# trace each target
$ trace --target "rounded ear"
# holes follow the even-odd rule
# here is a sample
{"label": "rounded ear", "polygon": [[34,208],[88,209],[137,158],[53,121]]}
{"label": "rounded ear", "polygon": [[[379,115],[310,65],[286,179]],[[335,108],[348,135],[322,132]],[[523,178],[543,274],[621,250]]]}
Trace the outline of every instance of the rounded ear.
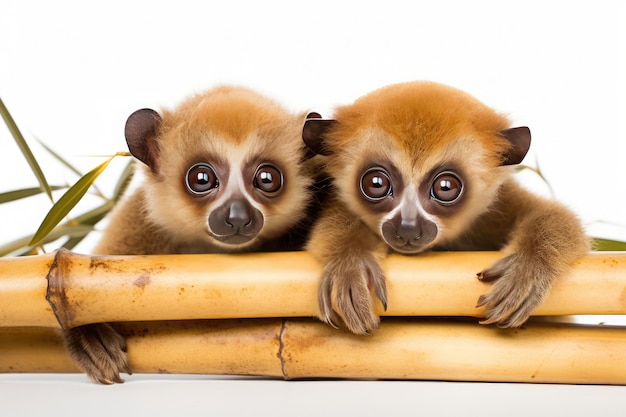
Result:
{"label": "rounded ear", "polygon": [[333,119],[322,119],[318,113],[313,112],[308,114],[303,127],[302,137],[305,144],[310,151],[317,155],[330,155],[331,153],[325,145],[325,135],[332,126],[339,122]]}
{"label": "rounded ear", "polygon": [[130,153],[136,158],[151,168],[153,172],[157,172],[157,163],[159,152],[157,137],[158,130],[162,121],[161,116],[155,111],[147,108],[138,110],[131,114],[127,120],[125,127],[125,136]]}
{"label": "rounded ear", "polygon": [[501,130],[500,135],[511,142],[512,146],[507,153],[503,162],[502,165],[513,165],[521,163],[530,148],[531,138],[530,128],[523,126],[525,127],[517,127]]}

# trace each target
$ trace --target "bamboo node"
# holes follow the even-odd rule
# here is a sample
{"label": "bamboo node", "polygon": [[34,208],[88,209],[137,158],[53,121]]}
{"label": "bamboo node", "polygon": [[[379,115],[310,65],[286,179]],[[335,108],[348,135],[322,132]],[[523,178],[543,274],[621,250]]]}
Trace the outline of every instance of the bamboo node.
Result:
{"label": "bamboo node", "polygon": [[75,315],[67,298],[66,289],[70,287],[66,285],[65,281],[71,271],[71,265],[72,253],[68,250],[62,248],[57,251],[54,257],[52,264],[46,277],[48,283],[45,300],[48,301],[57,320],[62,329],[70,329]]}

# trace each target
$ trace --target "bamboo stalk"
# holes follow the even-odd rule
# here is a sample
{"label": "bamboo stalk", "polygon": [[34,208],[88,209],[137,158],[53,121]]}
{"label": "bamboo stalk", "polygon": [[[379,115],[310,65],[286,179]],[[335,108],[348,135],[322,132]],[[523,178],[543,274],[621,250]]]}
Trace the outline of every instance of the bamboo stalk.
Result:
{"label": "bamboo stalk", "polygon": [[[311,256],[304,252],[224,255],[86,256],[62,250],[53,254],[31,257],[0,259],[0,326],[26,326],[69,327],[97,322],[200,319],[284,317],[311,317],[317,314],[317,288],[321,267]],[[396,255],[389,256],[383,267],[388,278],[388,311],[379,310],[380,314],[390,316],[462,316],[483,317],[483,308],[474,308],[478,297],[489,290],[489,285],[478,281],[475,274],[503,255],[497,252],[456,252],[452,253],[430,253],[412,257]],[[589,254],[578,262],[573,272],[556,282],[549,297],[535,310],[534,315],[626,314],[626,252],[598,252]]]}
{"label": "bamboo stalk", "polygon": [[[130,366],[134,373],[186,373],[258,375],[288,379],[330,378],[424,379],[429,380],[599,384],[626,384],[626,340],[623,329],[599,326],[584,326],[532,321],[522,328],[504,330],[451,319],[405,319],[384,318],[379,331],[371,337],[355,336],[310,319],[262,319],[119,323],[118,330],[127,337]],[[0,372],[77,372],[68,360],[55,330],[48,328],[0,328]]]}

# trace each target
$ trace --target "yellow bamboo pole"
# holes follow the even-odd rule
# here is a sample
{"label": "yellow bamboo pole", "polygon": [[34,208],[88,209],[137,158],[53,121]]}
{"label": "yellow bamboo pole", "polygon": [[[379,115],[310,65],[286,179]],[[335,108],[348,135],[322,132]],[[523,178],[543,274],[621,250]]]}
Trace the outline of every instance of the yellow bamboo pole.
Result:
{"label": "yellow bamboo pole", "polygon": [[[622,328],[545,323],[533,321],[519,329],[495,329],[456,319],[384,318],[379,331],[373,336],[364,337],[337,330],[311,319],[263,319],[117,323],[119,331],[127,337],[130,366],[135,373],[188,373],[258,375],[288,379],[317,378],[358,378],[551,383],[600,384],[626,384],[626,339]],[[0,372],[77,372],[67,358],[54,328],[0,328]]]}
{"label": "yellow bamboo pole", "polygon": [[[0,259],[0,326],[29,326],[68,327],[97,322],[109,322],[219,318],[308,317],[317,315],[317,286],[321,269],[319,264],[306,252],[224,255],[86,256],[62,250],[53,254],[31,257]],[[478,297],[489,290],[489,285],[478,281],[475,275],[502,255],[496,252],[457,252],[453,253],[430,253],[412,257],[391,255],[382,266],[388,278],[388,311],[378,313],[389,316],[483,316],[483,308],[474,308]],[[626,252],[598,252],[589,254],[578,262],[573,272],[557,281],[545,302],[535,310],[534,315],[626,314]]]}
{"label": "yellow bamboo pole", "polygon": [[40,256],[11,258],[0,258],[0,326],[54,326],[59,327],[59,323],[54,314],[50,305],[46,300],[47,290],[47,277],[54,258],[54,254]]}

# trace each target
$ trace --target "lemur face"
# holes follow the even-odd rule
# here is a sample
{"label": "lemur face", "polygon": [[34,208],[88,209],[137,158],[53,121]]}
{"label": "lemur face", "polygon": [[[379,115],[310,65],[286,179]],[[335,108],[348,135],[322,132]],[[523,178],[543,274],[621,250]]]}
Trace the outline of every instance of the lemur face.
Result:
{"label": "lemur face", "polygon": [[292,115],[272,101],[245,88],[222,87],[191,98],[173,111],[165,111],[162,116],[149,109],[139,110],[129,117],[126,130],[128,143],[132,153],[147,165],[146,175],[150,179],[145,183],[148,207],[147,212],[153,222],[170,231],[173,236],[183,236],[187,239],[207,242],[227,250],[235,250],[247,248],[281,233],[301,220],[310,197],[308,189],[311,181],[307,173],[300,167],[304,152],[301,136],[303,117]]}
{"label": "lemur face", "polygon": [[417,82],[392,86],[375,91],[361,98],[351,105],[337,109],[335,120],[308,119],[302,136],[310,148],[327,155],[329,170],[338,190],[338,198],[394,251],[409,254],[420,252],[440,243],[454,239],[465,230],[474,218],[486,210],[505,176],[497,174],[506,165],[519,163],[527,151],[530,138],[528,128],[508,129],[508,121],[467,94],[439,84]]}

